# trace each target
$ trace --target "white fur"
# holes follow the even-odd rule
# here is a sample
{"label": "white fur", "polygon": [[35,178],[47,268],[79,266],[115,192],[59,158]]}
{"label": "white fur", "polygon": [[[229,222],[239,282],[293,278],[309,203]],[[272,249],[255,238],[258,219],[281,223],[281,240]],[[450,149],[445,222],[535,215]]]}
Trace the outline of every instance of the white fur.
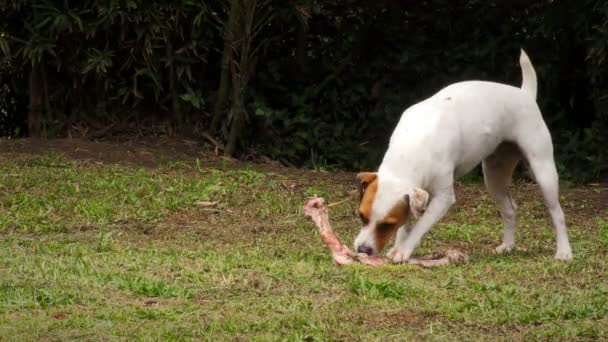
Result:
{"label": "white fur", "polygon": [[[551,136],[536,102],[536,74],[528,57],[522,49],[520,61],[523,77],[522,88],[492,82],[470,81],[453,84],[443,89],[430,98],[412,106],[404,112],[391,137],[388,149],[378,171],[378,187],[368,227],[364,227],[355,242],[355,247],[363,245],[375,247],[370,227],[389,212],[395,203],[418,188],[426,190],[430,195],[428,207],[408,234],[402,227],[393,249],[388,253],[395,263],[408,260],[422,237],[436,222],[442,218],[455,201],[453,186],[454,180],[464,175],[483,162],[485,180],[492,197],[499,203],[505,227],[505,234],[502,245],[497,248],[497,252],[509,251],[515,246],[515,205],[508,191],[513,169],[520,159],[527,160],[543,193],[557,236],[557,250],[555,258],[561,260],[570,260],[572,256],[565,225],[564,216],[558,201],[558,178],[554,162]],[[502,142],[515,143],[519,148],[511,148]]]}

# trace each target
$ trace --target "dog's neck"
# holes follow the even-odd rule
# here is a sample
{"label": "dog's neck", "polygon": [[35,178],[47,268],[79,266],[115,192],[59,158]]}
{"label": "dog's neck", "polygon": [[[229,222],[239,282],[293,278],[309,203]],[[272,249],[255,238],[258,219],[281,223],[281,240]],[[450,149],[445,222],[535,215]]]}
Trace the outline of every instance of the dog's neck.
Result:
{"label": "dog's neck", "polygon": [[384,162],[380,167],[378,173],[378,179],[380,180],[380,184],[384,183],[387,186],[391,187],[393,190],[405,193],[417,187],[423,187],[421,174],[416,174],[415,167],[404,166],[400,167],[392,167],[391,162]]}

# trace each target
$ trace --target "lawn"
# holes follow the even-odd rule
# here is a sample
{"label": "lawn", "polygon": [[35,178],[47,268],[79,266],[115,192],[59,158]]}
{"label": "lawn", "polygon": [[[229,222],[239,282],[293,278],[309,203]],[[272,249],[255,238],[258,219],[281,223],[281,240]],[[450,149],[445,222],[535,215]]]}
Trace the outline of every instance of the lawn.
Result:
{"label": "lawn", "polygon": [[[423,254],[451,247],[469,252],[470,264],[428,269],[406,265],[390,265],[374,268],[357,265],[336,268],[312,224],[301,213],[301,203],[316,193],[330,202],[346,201],[331,208],[330,219],[342,240],[351,242],[359,227],[353,211],[357,204],[353,173],[308,171],[263,164],[250,164],[194,155],[183,157],[169,153],[150,162],[140,162],[143,152],[114,159],[97,152],[81,157],[73,151],[93,150],[99,144],[71,142],[54,149],[22,147],[20,142],[0,142],[0,340],[344,340],[595,340],[608,338],[608,189],[602,185],[562,189],[562,199],[575,258],[571,263],[554,262],[554,236],[536,185],[521,182],[514,187],[514,199],[519,203],[518,251],[501,257],[492,252],[502,237],[502,226],[496,209],[480,184],[458,184],[458,204],[425,238],[417,253]],[[152,147],[144,151],[157,157],[164,154]],[[127,146],[113,145],[115,149],[130,150]]]}

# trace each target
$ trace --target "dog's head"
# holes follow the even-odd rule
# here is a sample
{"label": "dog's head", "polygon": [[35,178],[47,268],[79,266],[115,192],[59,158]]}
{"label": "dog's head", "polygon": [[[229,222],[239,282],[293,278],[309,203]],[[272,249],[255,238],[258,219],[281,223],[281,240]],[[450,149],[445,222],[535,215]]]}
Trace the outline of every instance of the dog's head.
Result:
{"label": "dog's head", "polygon": [[365,172],[357,175],[359,183],[360,203],[357,211],[362,223],[362,228],[355,241],[355,248],[357,252],[372,255],[378,253],[395,234],[399,227],[403,226],[408,221],[410,214],[417,218],[424,213],[429,197],[428,193],[421,189],[404,190],[397,180],[390,177],[384,177],[374,173]]}

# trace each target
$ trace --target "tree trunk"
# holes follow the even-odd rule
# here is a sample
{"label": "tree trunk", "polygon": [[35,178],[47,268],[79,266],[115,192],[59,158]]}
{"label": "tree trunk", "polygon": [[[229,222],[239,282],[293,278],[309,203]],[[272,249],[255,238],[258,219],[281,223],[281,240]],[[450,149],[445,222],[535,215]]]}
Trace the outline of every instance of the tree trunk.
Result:
{"label": "tree trunk", "polygon": [[231,110],[233,118],[226,148],[226,153],[230,155],[235,156],[242,137],[246,121],[247,114],[244,106],[246,89],[252,72],[255,59],[251,52],[254,37],[252,32],[255,22],[255,14],[257,7],[257,0],[236,0],[240,2],[242,1],[240,15],[238,18],[239,31],[235,31],[234,49],[239,58],[237,62],[236,56],[231,63],[230,68],[232,77],[233,89],[232,106]]}
{"label": "tree trunk", "polygon": [[30,137],[41,138],[45,137],[46,126],[44,109],[45,105],[44,86],[42,70],[42,65],[38,62],[33,62],[29,80],[30,102],[30,109],[28,115],[28,133]]}
{"label": "tree trunk", "polygon": [[232,105],[230,110],[232,114],[232,122],[225,151],[229,155],[236,156],[239,142],[240,140],[246,119],[246,112],[244,111],[243,100],[244,96],[243,75],[242,73],[236,70],[236,66],[232,63],[231,68],[233,90]]}
{"label": "tree trunk", "polygon": [[231,74],[230,63],[232,62],[234,53],[233,48],[234,36],[238,29],[241,9],[241,0],[232,0],[231,5],[228,22],[225,28],[224,39],[224,45],[221,62],[221,71],[220,82],[214,109],[214,113],[211,125],[211,129],[216,132],[221,130],[222,119],[225,117],[226,110],[228,107],[228,103],[231,87]]}

